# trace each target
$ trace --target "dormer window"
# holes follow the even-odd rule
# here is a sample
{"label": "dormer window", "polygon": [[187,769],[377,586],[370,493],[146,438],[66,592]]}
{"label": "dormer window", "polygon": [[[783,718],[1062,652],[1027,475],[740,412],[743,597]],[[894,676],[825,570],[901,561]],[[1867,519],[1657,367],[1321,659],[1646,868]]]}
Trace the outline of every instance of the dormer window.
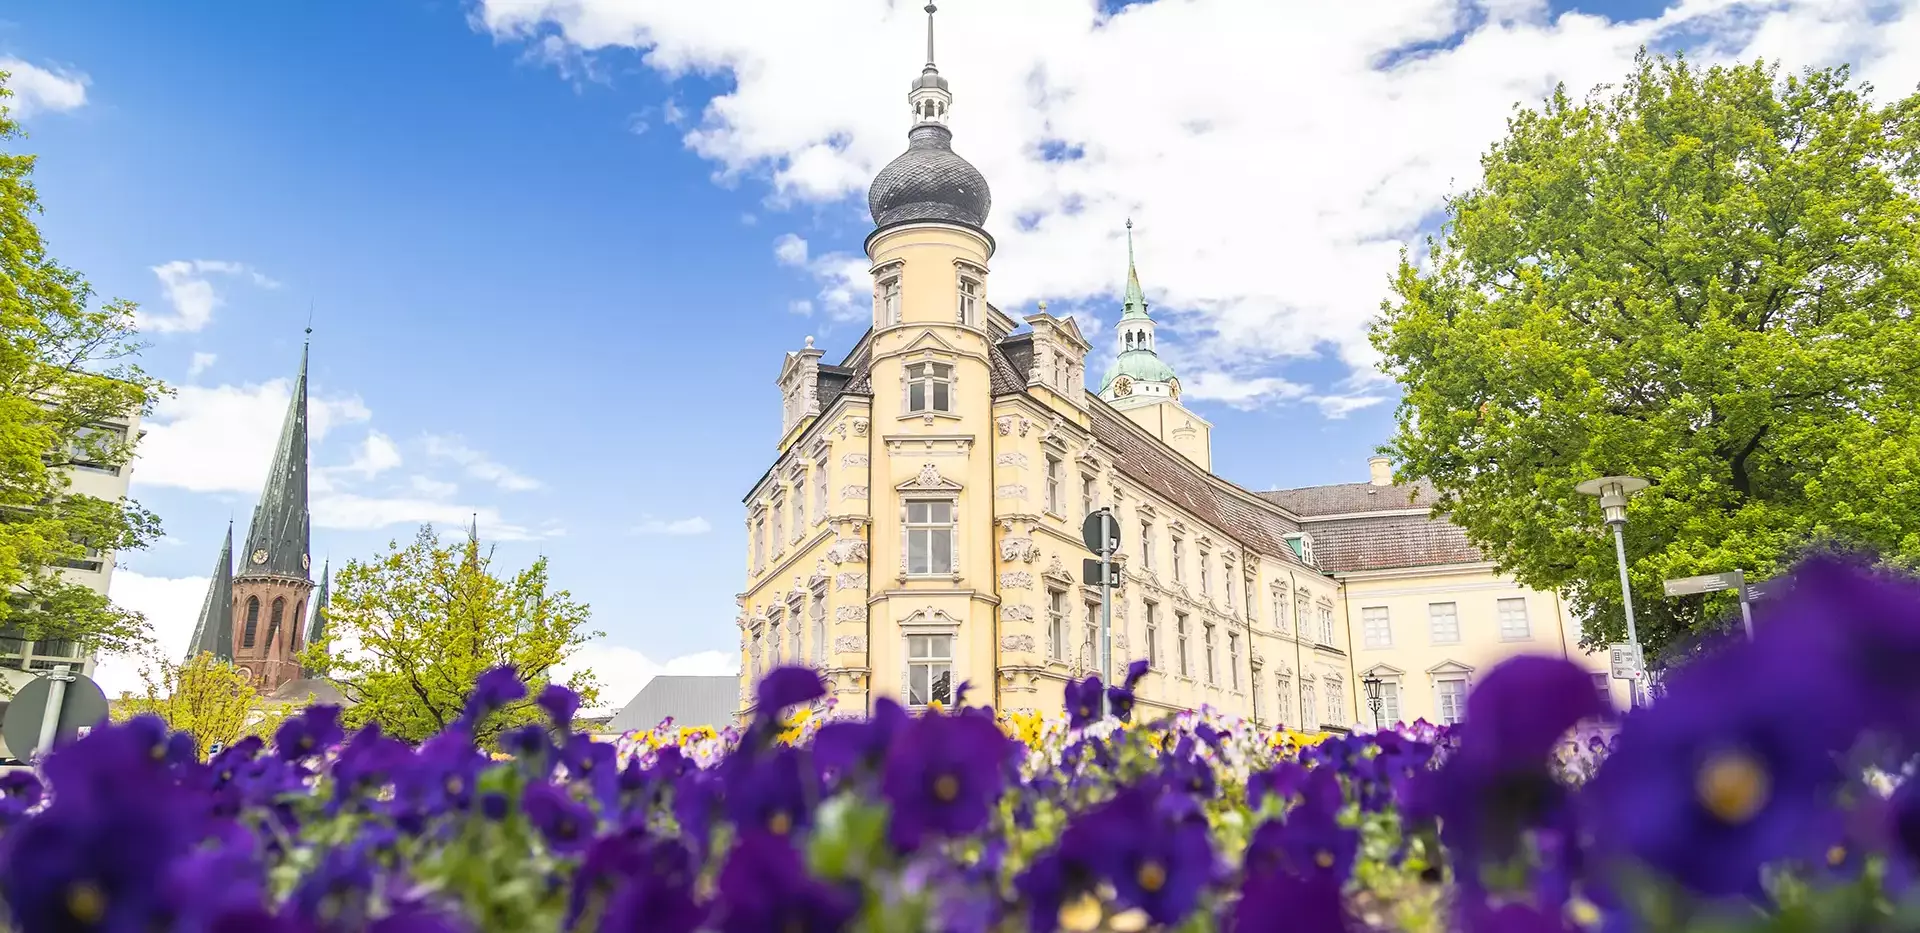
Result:
{"label": "dormer window", "polygon": [[964,325],[974,325],[977,320],[977,310],[980,292],[980,284],[978,280],[962,273],[958,281],[958,298],[957,321]]}
{"label": "dormer window", "polygon": [[881,280],[879,287],[880,321],[883,325],[901,323],[901,285],[899,277],[893,276]]}
{"label": "dormer window", "polygon": [[906,366],[907,380],[908,411],[913,413],[934,412],[948,413],[952,411],[952,365],[938,363],[916,363]]}

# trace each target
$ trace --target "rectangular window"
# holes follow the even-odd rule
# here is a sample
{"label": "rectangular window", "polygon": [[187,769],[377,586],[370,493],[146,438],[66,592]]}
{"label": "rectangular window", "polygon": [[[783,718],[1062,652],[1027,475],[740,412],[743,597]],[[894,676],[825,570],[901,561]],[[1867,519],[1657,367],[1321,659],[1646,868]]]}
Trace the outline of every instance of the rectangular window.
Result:
{"label": "rectangular window", "polygon": [[767,668],[770,670],[781,665],[781,652],[783,645],[782,632],[783,610],[777,607],[769,609],[768,637],[767,650]]}
{"label": "rectangular window", "polygon": [[1223,590],[1226,610],[1229,614],[1236,609],[1233,566],[1229,564],[1223,567]]}
{"label": "rectangular window", "polygon": [[823,451],[817,460],[815,468],[815,522],[824,521],[828,516],[829,509],[830,483],[829,454]]}
{"label": "rectangular window", "polygon": [[925,707],[934,702],[951,706],[953,644],[954,636],[947,634],[932,635],[908,635],[908,700],[911,707]]}
{"label": "rectangular window", "polygon": [[1611,704],[1612,700],[1608,673],[1595,673],[1591,675],[1594,688],[1599,699],[1604,703]]}
{"label": "rectangular window", "polygon": [[1282,724],[1291,716],[1292,702],[1292,685],[1290,677],[1283,675],[1277,678],[1276,703],[1276,725]]}
{"label": "rectangular window", "polygon": [[1294,617],[1299,636],[1304,638],[1309,636],[1310,614],[1310,599],[1304,592],[1296,595],[1294,603]]}
{"label": "rectangular window", "polygon": [[1459,625],[1457,613],[1457,604],[1450,602],[1443,603],[1430,603],[1429,608],[1431,643],[1437,645],[1458,643],[1460,638]]}
{"label": "rectangular window", "polygon": [[1330,679],[1327,684],[1326,707],[1326,717],[1324,722],[1331,724],[1342,723],[1346,721],[1343,683],[1337,679]]}
{"label": "rectangular window", "polygon": [[1048,512],[1058,515],[1065,513],[1062,502],[1063,464],[1061,459],[1050,454],[1045,457],[1045,507]]}
{"label": "rectangular window", "polygon": [[958,280],[958,296],[957,321],[962,324],[971,325],[976,322],[980,288],[979,281],[963,275]]}
{"label": "rectangular window", "polygon": [[1437,721],[1442,725],[1450,725],[1463,721],[1467,692],[1465,679],[1445,679],[1435,682]]}
{"label": "rectangular window", "polygon": [[827,636],[826,613],[827,589],[823,585],[815,587],[812,591],[811,619],[813,631],[813,649],[811,655],[815,663],[824,665],[827,661]]}
{"label": "rectangular window", "polygon": [[1203,549],[1199,553],[1199,565],[1200,591],[1203,596],[1211,596],[1211,580],[1210,553]]}
{"label": "rectangular window", "polygon": [[1182,538],[1176,535],[1171,538],[1172,548],[1173,577],[1176,582],[1184,581],[1184,543]]}
{"label": "rectangular window", "polygon": [[1392,646],[1391,627],[1388,607],[1368,607],[1363,609],[1363,635],[1365,648],[1388,648]]}
{"label": "rectangular window", "polygon": [[1500,636],[1505,641],[1529,640],[1531,635],[1526,598],[1504,598],[1497,601],[1497,605]]}
{"label": "rectangular window", "polygon": [[121,466],[104,462],[104,455],[111,453],[110,449],[124,442],[126,438],[126,427],[103,424],[84,426],[76,431],[69,452],[69,464],[76,469],[113,475],[120,475]]}
{"label": "rectangular window", "polygon": [[1096,490],[1097,488],[1094,477],[1082,476],[1081,481],[1082,515],[1091,516],[1098,507]]}
{"label": "rectangular window", "polygon": [[1310,729],[1317,724],[1315,720],[1319,712],[1315,688],[1310,684],[1305,684],[1302,689],[1300,708],[1302,726]]}
{"label": "rectangular window", "polygon": [[1090,603],[1085,606],[1082,657],[1084,666],[1098,669],[1100,655],[1098,638],[1100,609],[1098,603]]}
{"label": "rectangular window", "polygon": [[1319,607],[1318,615],[1320,631],[1319,643],[1331,646],[1335,645],[1334,620],[1331,607]]}
{"label": "rectangular window", "polygon": [[771,537],[772,553],[776,555],[781,554],[784,548],[785,508],[784,496],[776,496],[773,501],[771,509]]}
{"label": "rectangular window", "polygon": [[804,617],[804,608],[803,597],[796,595],[789,602],[787,617],[789,621],[791,653],[789,658],[790,663],[803,665],[810,662],[807,654],[806,627],[803,623]]}
{"label": "rectangular window", "polygon": [[1253,677],[1251,684],[1251,701],[1254,721],[1258,724],[1263,721],[1263,692],[1257,672]]}
{"label": "rectangular window", "polygon": [[1237,633],[1229,633],[1228,637],[1229,653],[1229,682],[1232,690],[1238,691],[1241,685],[1239,675],[1240,662],[1239,637]]}
{"label": "rectangular window", "polygon": [[880,284],[881,324],[898,324],[901,320],[901,285],[898,277],[884,279]]}
{"label": "rectangular window", "polygon": [[793,497],[794,515],[790,534],[791,540],[797,542],[804,536],[807,523],[807,515],[804,472],[795,475],[795,481],[793,485]]}
{"label": "rectangular window", "polygon": [[1215,626],[1211,623],[1205,623],[1203,627],[1205,672],[1206,682],[1210,685],[1217,684],[1217,673],[1215,659]]}
{"label": "rectangular window", "polygon": [[1380,688],[1380,726],[1389,727],[1401,722],[1400,701],[1400,685],[1398,681],[1392,680],[1384,680]]}
{"label": "rectangular window", "polygon": [[1141,565],[1144,570],[1150,571],[1154,569],[1154,548],[1153,527],[1152,523],[1144,521],[1141,524]]}
{"label": "rectangular window", "polygon": [[952,411],[952,365],[937,363],[916,363],[906,366],[907,379],[908,411],[915,413]]}
{"label": "rectangular window", "polygon": [[1273,594],[1273,620],[1276,630],[1283,634],[1288,633],[1289,627],[1285,591],[1275,590]]}
{"label": "rectangular window", "polygon": [[1158,649],[1158,633],[1157,604],[1145,601],[1144,606],[1146,654],[1151,669],[1157,670],[1162,668],[1162,663]]}
{"label": "rectangular window", "polygon": [[1067,594],[1058,590],[1050,590],[1049,597],[1048,659],[1063,662],[1066,658]]}
{"label": "rectangular window", "polygon": [[60,562],[63,567],[79,570],[97,572],[101,570],[104,565],[104,553],[99,549],[86,544],[84,540],[78,541],[85,546],[82,557],[77,558],[65,559]]}
{"label": "rectangular window", "polygon": [[762,570],[765,564],[765,537],[766,525],[764,517],[757,517],[754,522],[753,543],[753,560],[756,573]]}
{"label": "rectangular window", "polygon": [[1177,667],[1178,673],[1182,676],[1190,676],[1189,654],[1188,647],[1188,618],[1186,614],[1176,611]]}
{"label": "rectangular window", "polygon": [[949,574],[953,572],[954,504],[951,500],[912,500],[907,503],[907,529],[908,571],[909,575],[926,575]]}

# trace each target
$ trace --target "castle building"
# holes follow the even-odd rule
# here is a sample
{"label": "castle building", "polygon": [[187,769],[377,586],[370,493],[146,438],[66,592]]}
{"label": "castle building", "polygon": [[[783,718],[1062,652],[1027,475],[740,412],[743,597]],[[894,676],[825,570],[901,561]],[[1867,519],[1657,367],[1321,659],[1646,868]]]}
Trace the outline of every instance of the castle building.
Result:
{"label": "castle building", "polygon": [[315,584],[311,574],[308,437],[308,349],[303,347],[301,363],[265,485],[255,508],[236,565],[231,525],[217,560],[200,616],[187,650],[189,658],[204,652],[241,667],[259,693],[269,695],[305,680],[296,656],[322,629],[326,589],[324,582],[310,612],[309,603]]}
{"label": "castle building", "polygon": [[[1338,538],[1339,514],[1302,515],[1280,494],[1259,495],[1211,472],[1211,424],[1184,404],[1175,371],[1158,355],[1155,328],[1132,255],[1131,233],[1117,354],[1096,392],[1085,387],[1089,343],[1073,319],[1037,312],[1016,320],[989,299],[994,240],[984,228],[992,200],[986,179],[952,148],[952,89],[935,65],[930,4],[927,65],[910,87],[908,147],[877,174],[868,193],[874,229],[866,239],[873,295],[871,327],[836,364],[811,344],[787,354],[777,380],[784,404],[777,458],[746,495],[747,587],[740,595],[741,710],[752,710],[754,681],[776,665],[802,663],[819,668],[842,712],[859,714],[884,695],[914,708],[951,703],[961,682],[971,685],[967,701],[1009,710],[1059,710],[1067,681],[1096,671],[1100,592],[1081,583],[1081,521],[1094,510],[1110,507],[1121,528],[1124,587],[1115,594],[1112,627],[1114,669],[1145,657],[1152,671],[1137,695],[1147,712],[1208,707],[1291,728],[1350,728],[1367,708],[1351,635],[1346,580],[1332,571],[1314,545],[1316,529]],[[1373,676],[1400,669],[1397,686],[1413,690],[1412,661],[1395,655],[1368,669]],[[1487,662],[1472,654],[1460,683]]]}

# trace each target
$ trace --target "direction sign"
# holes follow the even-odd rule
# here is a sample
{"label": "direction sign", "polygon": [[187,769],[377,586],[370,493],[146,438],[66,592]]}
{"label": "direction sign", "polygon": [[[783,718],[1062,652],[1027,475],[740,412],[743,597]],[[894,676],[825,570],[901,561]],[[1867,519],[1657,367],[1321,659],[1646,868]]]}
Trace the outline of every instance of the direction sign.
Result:
{"label": "direction sign", "polygon": [[1639,662],[1633,645],[1624,643],[1610,645],[1610,655],[1611,675],[1614,679],[1637,680],[1644,676],[1643,666]]}
{"label": "direction sign", "polygon": [[1739,590],[1744,584],[1744,573],[1736,570],[1731,572],[1710,574],[1664,581],[1665,596],[1672,597],[1701,594],[1728,590]]}
{"label": "direction sign", "polygon": [[1118,552],[1120,541],[1118,520],[1113,518],[1109,509],[1101,508],[1089,513],[1082,524],[1083,541],[1091,552],[1108,558]]}
{"label": "direction sign", "polygon": [[[47,677],[36,677],[17,692],[8,707],[0,731],[11,757],[24,761],[29,759],[36,753],[53,680]],[[76,672],[66,675],[72,679],[65,684],[55,741],[62,742],[78,737],[81,729],[99,724],[108,717],[108,703],[101,688],[87,676]]]}

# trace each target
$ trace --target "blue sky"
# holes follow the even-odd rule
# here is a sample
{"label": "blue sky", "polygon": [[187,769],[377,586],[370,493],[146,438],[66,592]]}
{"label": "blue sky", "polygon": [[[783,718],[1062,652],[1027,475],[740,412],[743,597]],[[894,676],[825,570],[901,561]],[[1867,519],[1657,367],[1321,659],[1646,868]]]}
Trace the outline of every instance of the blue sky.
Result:
{"label": "blue sky", "polygon": [[[114,595],[153,616],[163,638],[184,638],[227,519],[247,520],[311,308],[317,428],[315,562],[364,557],[426,520],[462,522],[473,511],[509,566],[543,555],[610,637],[594,661],[621,690],[663,665],[710,670],[736,642],[733,597],[742,580],[741,496],[766,466],[776,440],[780,356],[811,334],[833,356],[856,340],[865,178],[903,145],[905,88],[920,60],[917,2],[622,4],[606,0],[367,0],[311,5],[182,2],[10,3],[0,26],[0,57],[38,82],[21,98],[52,247],[104,295],[134,299],[151,315],[146,366],[183,389],[157,416],[134,495],[164,518],[166,542],[123,559]],[[1911,86],[1888,35],[1920,34],[1915,7],[1862,9],[1823,40],[1791,17],[1833,20],[1838,4],[1797,3],[1742,19],[1649,0],[1545,6],[1526,0],[1417,0],[1377,15],[1308,13],[1313,4],[1135,2],[1114,16],[1084,1],[958,0],[942,13],[942,70],[954,80],[956,145],[995,185],[996,304],[1022,315],[1039,299],[1102,332],[1125,274],[1121,221],[1139,222],[1141,266],[1169,354],[1214,431],[1217,471],[1255,489],[1356,480],[1391,428],[1392,388],[1373,378],[1363,333],[1398,249],[1428,225],[1517,101],[1619,77],[1636,46],[1681,35],[1709,55],[1769,54],[1808,64],[1843,57]]]}

